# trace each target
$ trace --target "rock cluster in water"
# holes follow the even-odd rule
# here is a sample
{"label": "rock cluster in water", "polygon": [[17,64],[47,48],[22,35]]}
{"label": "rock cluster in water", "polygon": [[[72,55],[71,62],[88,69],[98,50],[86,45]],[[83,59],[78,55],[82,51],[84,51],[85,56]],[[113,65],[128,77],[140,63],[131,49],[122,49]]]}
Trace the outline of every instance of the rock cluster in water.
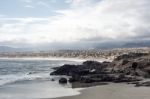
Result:
{"label": "rock cluster in water", "polygon": [[[72,65],[66,64],[60,67],[55,68],[55,69],[56,70],[49,75],[64,75],[69,76],[69,80],[68,81],[72,83],[77,82],[82,83],[86,83],[105,82],[112,82],[119,83],[124,82],[133,83],[137,85],[135,86],[148,86],[148,83],[150,86],[150,83],[146,82],[142,83],[138,81],[140,81],[143,79],[141,78],[146,78],[150,77],[150,55],[146,53],[129,53],[131,54],[126,54],[119,56],[111,62],[104,62],[90,61],[86,61],[84,62],[80,65]],[[61,83],[62,78],[59,82]],[[67,80],[66,78],[65,83],[67,83],[66,80]],[[64,81],[64,78],[63,79]]]}

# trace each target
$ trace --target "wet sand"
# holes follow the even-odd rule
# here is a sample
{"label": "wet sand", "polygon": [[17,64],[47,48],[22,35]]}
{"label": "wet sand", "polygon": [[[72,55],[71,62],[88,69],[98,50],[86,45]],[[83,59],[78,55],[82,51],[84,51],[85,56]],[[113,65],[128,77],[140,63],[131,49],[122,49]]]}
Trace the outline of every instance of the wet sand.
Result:
{"label": "wet sand", "polygon": [[80,95],[75,96],[71,96],[58,98],[50,98],[53,99],[150,99],[150,88],[148,87],[134,87],[133,85],[121,84],[108,84],[110,85],[105,85],[94,87],[89,88],[82,90]]}

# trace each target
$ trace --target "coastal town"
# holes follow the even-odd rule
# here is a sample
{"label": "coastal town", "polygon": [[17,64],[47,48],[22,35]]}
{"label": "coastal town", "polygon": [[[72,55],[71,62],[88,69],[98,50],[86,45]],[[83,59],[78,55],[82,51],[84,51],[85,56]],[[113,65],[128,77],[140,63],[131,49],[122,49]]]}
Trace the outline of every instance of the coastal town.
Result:
{"label": "coastal town", "polygon": [[94,58],[92,59],[96,58],[95,59],[99,58],[112,59],[116,58],[116,57],[124,54],[133,53],[150,53],[150,48],[146,47],[144,47],[139,48],[121,48],[109,49],[103,50],[99,49],[83,50],[58,50],[42,51],[34,51],[18,52],[20,51],[16,52],[0,52],[0,57],[2,58],[6,58],[4,57],[8,58],[23,57],[21,58],[28,57],[54,57],[71,58],[76,58],[87,59]]}

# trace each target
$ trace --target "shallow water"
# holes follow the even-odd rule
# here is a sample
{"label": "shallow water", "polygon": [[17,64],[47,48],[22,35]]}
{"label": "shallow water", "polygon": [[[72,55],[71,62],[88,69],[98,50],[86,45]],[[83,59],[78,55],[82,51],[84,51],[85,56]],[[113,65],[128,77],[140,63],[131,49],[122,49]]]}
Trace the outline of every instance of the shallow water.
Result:
{"label": "shallow water", "polygon": [[79,94],[79,92],[70,88],[69,84],[64,86],[65,85],[59,85],[57,81],[52,82],[51,79],[52,78],[49,74],[54,70],[50,69],[53,67],[57,67],[67,63],[70,64],[80,64],[80,62],[71,61],[61,60],[31,60],[5,59],[0,59],[0,99],[30,99],[47,98],[51,98],[63,96],[74,95]]}

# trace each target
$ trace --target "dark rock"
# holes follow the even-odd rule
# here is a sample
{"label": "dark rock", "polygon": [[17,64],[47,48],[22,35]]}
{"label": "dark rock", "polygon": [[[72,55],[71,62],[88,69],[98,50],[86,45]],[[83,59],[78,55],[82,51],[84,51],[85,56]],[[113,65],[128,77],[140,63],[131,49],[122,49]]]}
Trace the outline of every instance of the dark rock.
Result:
{"label": "dark rock", "polygon": [[82,78],[81,76],[80,82],[85,83],[92,83],[93,81],[90,76],[83,76]]}
{"label": "dark rock", "polygon": [[90,73],[90,70],[88,69],[82,69],[84,70],[80,70],[76,73],[78,73],[78,75],[86,75]]}
{"label": "dark rock", "polygon": [[135,86],[136,87],[138,87],[143,86],[139,83],[137,83]]}
{"label": "dark rock", "polygon": [[130,61],[126,59],[122,61],[122,65],[125,65]]}
{"label": "dark rock", "polygon": [[92,76],[93,81],[96,82],[110,82],[114,80],[114,75],[110,74],[98,74],[100,75]]}
{"label": "dark rock", "polygon": [[105,65],[101,63],[94,61],[87,61],[82,63],[84,64],[82,65],[69,65],[67,64],[60,67],[55,70],[54,72],[50,73],[50,75],[65,75],[69,76],[80,75],[78,76],[86,75],[91,73],[92,74],[101,73],[102,72],[105,67],[106,69],[106,62]]}
{"label": "dark rock", "polygon": [[67,83],[67,79],[65,78],[60,78],[59,81],[60,84],[66,84]]}
{"label": "dark rock", "polygon": [[54,77],[53,79],[52,77],[51,81],[55,81]]}
{"label": "dark rock", "polygon": [[133,59],[138,58],[143,56],[147,56],[149,54],[147,53],[130,53],[128,54],[124,54],[119,56],[115,59],[113,60],[117,60],[118,61],[119,60],[126,59],[130,60],[128,59]]}
{"label": "dark rock", "polygon": [[79,68],[75,65],[70,65],[66,64],[62,66],[53,72],[49,74],[52,75],[64,75],[71,76],[73,72],[75,72],[79,70]]}
{"label": "dark rock", "polygon": [[[82,68],[80,69],[85,69],[90,71],[90,72],[94,74],[103,72],[103,71],[109,64],[109,62],[99,63],[101,62],[93,61],[85,61],[84,63],[83,61]],[[92,70],[93,72],[91,72]],[[93,71],[93,70],[94,70],[95,71]]]}
{"label": "dark rock", "polygon": [[69,78],[68,82],[69,81],[71,83],[78,81],[77,80],[73,78]]}
{"label": "dark rock", "polygon": [[135,71],[137,69],[138,63],[137,62],[133,62],[132,65],[132,67]]}
{"label": "dark rock", "polygon": [[83,62],[84,67],[85,66],[89,66],[87,67],[92,66],[97,66],[101,65],[101,63],[96,61],[87,61]]}
{"label": "dark rock", "polygon": [[[60,67],[54,68],[56,70],[50,74],[53,75],[64,75],[69,76],[69,80],[68,81],[72,83],[80,83],[90,85],[95,83],[108,82],[123,83],[136,84],[136,86],[143,86],[141,85],[149,86],[149,83],[145,84],[137,83],[143,79],[139,79],[139,78],[146,77],[150,77],[150,60],[141,57],[148,54],[142,53],[130,53],[128,54],[122,55],[117,57],[113,62],[104,62],[88,61],[83,62],[83,64],[79,65],[69,65],[67,64]],[[59,82],[67,83],[67,82],[66,78],[65,80],[60,80]]]}
{"label": "dark rock", "polygon": [[150,78],[150,67],[147,67],[143,69],[143,74],[145,78]]}
{"label": "dark rock", "polygon": [[116,83],[127,82],[131,82],[140,81],[142,80],[138,78],[133,76],[128,76],[124,74],[121,74],[117,77],[116,78],[114,82]]}
{"label": "dark rock", "polygon": [[129,82],[126,84],[138,84],[140,82],[136,81],[132,81],[134,82]]}
{"label": "dark rock", "polygon": [[105,64],[109,64],[111,62],[106,61],[102,62]]}
{"label": "dark rock", "polygon": [[135,87],[145,86],[146,87],[150,87],[150,81],[146,81],[148,82],[140,82],[135,85]]}
{"label": "dark rock", "polygon": [[57,70],[61,67],[54,67],[51,69],[56,70]]}

